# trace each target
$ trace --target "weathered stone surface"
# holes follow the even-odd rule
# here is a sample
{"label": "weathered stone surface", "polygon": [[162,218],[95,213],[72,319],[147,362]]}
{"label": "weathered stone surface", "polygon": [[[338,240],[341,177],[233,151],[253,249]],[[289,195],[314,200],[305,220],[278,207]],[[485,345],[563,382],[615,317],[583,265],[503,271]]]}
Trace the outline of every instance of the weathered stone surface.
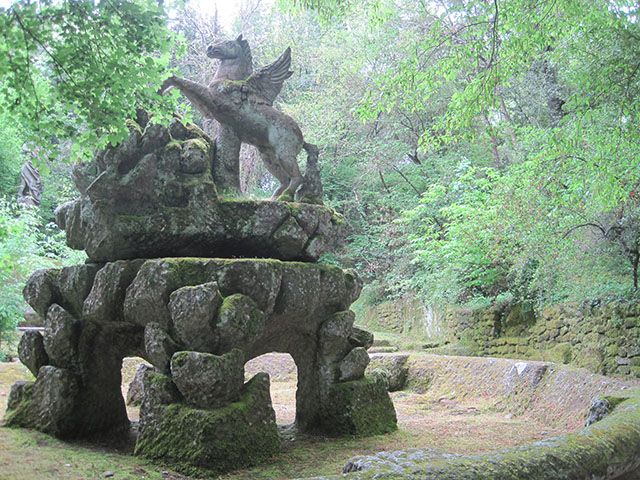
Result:
{"label": "weathered stone surface", "polygon": [[26,384],[17,388],[11,403],[14,408],[7,411],[5,418],[5,425],[33,428],[61,437],[70,436],[73,432],[75,424],[74,410],[76,406],[80,385],[77,376],[67,370],[50,366],[44,366],[40,370],[33,386]]}
{"label": "weathered stone surface", "polygon": [[173,329],[178,340],[191,350],[203,352],[214,353],[218,344],[214,330],[214,326],[218,311],[223,300],[216,282],[210,282],[200,285],[183,287],[170,294],[169,309],[171,313]]}
{"label": "weathered stone surface", "polygon": [[340,381],[347,381],[356,380],[362,378],[369,363],[370,359],[365,348],[361,347],[356,347],[347,354],[340,364]]}
{"label": "weathered stone surface", "polygon": [[349,337],[355,317],[355,314],[351,311],[342,311],[336,313],[324,322],[320,328],[319,333],[319,345],[323,358],[330,362],[337,361],[345,356],[351,348]]}
{"label": "weathered stone surface", "polygon": [[[343,235],[343,222],[340,216],[328,208],[318,205],[246,200],[223,201],[218,198],[211,171],[215,150],[206,134],[192,126],[175,127],[175,123],[168,129],[155,125],[148,125],[142,134],[133,127],[129,138],[122,144],[98,154],[93,162],[78,166],[74,172],[74,179],[82,195],[80,199],[61,206],[56,212],[57,224],[66,231],[68,244],[74,248],[85,249],[90,259],[100,262],[124,259],[172,256],[228,257],[232,256],[281,258],[287,260],[316,260],[323,253],[333,248]],[[181,130],[181,138],[170,139],[169,130]]]}
{"label": "weathered stone surface", "polygon": [[182,173],[193,174],[201,174],[207,171],[208,167],[208,163],[211,159],[210,144],[199,139],[190,139],[183,142],[181,147],[180,164],[180,170]]}
{"label": "weathered stone surface", "polygon": [[56,280],[57,286],[60,293],[59,303],[70,313],[75,316],[80,316],[82,313],[83,303],[91,290],[95,276],[101,266],[96,264],[86,264],[82,265],[78,265],[62,268]]}
{"label": "weathered stone surface", "polygon": [[387,387],[389,392],[403,390],[407,381],[409,370],[407,363],[409,356],[408,354],[395,354],[371,354],[371,361],[366,372],[367,376],[381,380]]}
{"label": "weathered stone surface", "polygon": [[[295,264],[287,264],[276,261],[266,260],[258,260],[253,262],[233,261],[209,266],[216,269],[215,275],[223,297],[238,293],[251,297],[262,311],[269,315],[273,313],[278,298],[280,307],[285,303],[282,299],[281,286],[294,283],[292,278],[301,267]],[[311,276],[313,269],[304,271]]]}
{"label": "weathered stone surface", "polygon": [[181,348],[158,323],[153,322],[146,325],[144,332],[144,341],[146,357],[161,373],[168,373],[170,370],[170,364],[172,355]]}
{"label": "weathered stone surface", "polygon": [[361,436],[376,435],[394,431],[397,427],[396,414],[391,400],[384,386],[376,382],[366,379],[334,384],[331,388],[328,401],[324,403],[324,410],[325,432],[332,435],[354,435]]}
{"label": "weathered stone surface", "polygon": [[126,396],[126,404],[132,406],[140,406],[144,397],[144,378],[148,371],[154,371],[154,368],[141,362],[136,369],[134,377],[129,385]]}
{"label": "weathered stone surface", "polygon": [[118,322],[124,320],[123,304],[127,287],[133,280],[144,260],[120,261],[108,263],[101,268],[95,276],[92,288],[84,301],[82,309],[83,319],[101,322]]}
{"label": "weathered stone surface", "polygon": [[31,394],[31,390],[33,387],[34,382],[24,381],[16,381],[11,387],[7,403],[7,410],[15,410],[19,406],[22,401],[26,399],[30,399]]}
{"label": "weathered stone surface", "polygon": [[171,360],[171,376],[178,389],[185,399],[187,403],[195,407],[209,409],[218,408],[238,399],[244,384],[244,355],[241,350],[235,349],[221,356],[190,351],[181,351],[174,354]]}
{"label": "weathered stone surface", "polygon": [[362,347],[367,350],[373,345],[374,341],[374,335],[371,333],[363,329],[353,326],[349,340],[354,347]]}
{"label": "weathered stone surface", "polygon": [[60,270],[54,269],[41,269],[33,273],[27,281],[23,290],[23,295],[27,303],[35,310],[37,314],[44,318],[48,309],[59,295],[57,287],[57,280]]}
{"label": "weathered stone surface", "polygon": [[45,319],[45,326],[43,342],[45,350],[52,364],[56,366],[64,368],[75,367],[77,364],[77,349],[81,326],[80,322],[59,305],[53,304],[48,310]]}
{"label": "weathered stone surface", "polygon": [[[168,260],[160,262],[148,261],[143,264],[131,285],[127,288],[124,305],[124,321],[144,326],[150,322],[158,323],[163,329],[168,329],[171,322],[171,318],[168,306],[170,295],[176,289],[192,283],[183,278],[182,271],[189,267],[191,281],[197,283],[205,283],[204,276],[200,278],[200,272],[205,270],[197,264],[191,265],[189,261],[182,269],[184,262]],[[198,274],[196,277],[196,269],[198,269]]]}
{"label": "weathered stone surface", "polygon": [[[142,409],[146,409],[147,413],[158,406],[163,405],[167,405],[183,401],[182,397],[176,386],[169,375],[166,375],[151,369],[147,369],[143,373],[142,379],[143,389]],[[140,421],[142,422],[147,419],[145,415],[141,415]]]}
{"label": "weathered stone surface", "polygon": [[607,415],[611,412],[612,408],[609,402],[606,398],[598,398],[593,401],[590,407],[587,418],[585,422],[585,426],[587,427],[603,419]]}
{"label": "weathered stone surface", "polygon": [[304,247],[308,240],[307,234],[294,217],[288,217],[286,221],[280,225],[272,235],[274,241],[278,252],[278,258],[289,259],[294,259],[299,258],[298,254],[304,250]]}
{"label": "weathered stone surface", "polygon": [[224,298],[219,310],[215,326],[215,346],[217,351],[222,352],[252,344],[261,333],[263,332],[266,320],[265,314],[261,311],[253,300],[248,296],[240,294],[235,294]]}
{"label": "weathered stone surface", "polygon": [[36,424],[42,432],[64,435],[68,430],[68,425],[73,416],[76,404],[76,399],[80,389],[80,385],[76,376],[67,370],[49,366],[44,366],[40,370],[33,388],[33,412],[36,416]]}
{"label": "weathered stone surface", "polygon": [[[358,296],[362,284],[352,274],[330,266],[262,259],[222,259],[172,258],[151,260],[143,264],[134,280],[127,290],[125,301],[125,321],[144,325],[152,320],[167,330],[172,321],[168,305],[171,293],[185,286],[216,282],[223,297],[239,293],[250,296],[261,310],[271,318],[287,317],[292,322],[297,319],[296,315],[312,312],[315,316],[309,325],[300,325],[298,321],[296,328],[313,329],[337,309],[346,309]],[[303,286],[313,291],[315,295],[304,295],[300,293]],[[274,324],[270,328],[279,328]]]}
{"label": "weathered stone surface", "polygon": [[49,359],[44,346],[43,338],[40,332],[36,331],[26,331],[20,340],[18,347],[18,355],[20,360],[31,372],[36,377],[40,368],[48,363]]}
{"label": "weathered stone surface", "polygon": [[[210,470],[221,472],[255,465],[266,460],[280,450],[280,441],[269,391],[269,376],[260,372],[246,384],[238,401],[217,409],[209,410],[193,408],[183,403],[162,404],[151,401],[151,394],[147,393],[141,412],[140,431],[136,448],[136,454],[170,463],[175,468],[194,474],[194,468],[209,469],[202,474],[210,477]],[[157,374],[152,374],[149,384],[158,384]]]}

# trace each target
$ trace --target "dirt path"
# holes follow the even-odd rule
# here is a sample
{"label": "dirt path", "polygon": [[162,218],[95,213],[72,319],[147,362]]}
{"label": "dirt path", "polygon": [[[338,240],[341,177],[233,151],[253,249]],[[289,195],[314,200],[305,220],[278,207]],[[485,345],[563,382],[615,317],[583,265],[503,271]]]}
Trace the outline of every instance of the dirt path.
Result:
{"label": "dirt path", "polygon": [[[271,464],[226,475],[220,478],[231,480],[281,479],[338,473],[348,458],[357,455],[374,453],[381,450],[429,447],[457,453],[482,452],[538,440],[562,433],[561,429],[544,424],[524,416],[518,417],[495,411],[492,403],[484,402],[481,398],[459,401],[452,395],[436,398],[423,394],[396,391],[392,396],[398,415],[399,430],[395,434],[359,439],[350,438],[334,439],[300,436],[285,441],[283,453],[277,456]],[[148,463],[141,459],[85,444],[71,444],[62,442],[37,432],[0,428],[0,480],[51,479],[82,479],[103,478],[106,471],[114,472],[114,479],[169,479],[186,478],[171,473],[169,468]],[[283,354],[269,354],[247,363],[247,378],[259,371],[269,372],[272,381],[271,392],[278,423],[284,425],[292,423],[295,417],[296,368],[290,356]],[[8,392],[12,383],[19,379],[29,379],[30,375],[20,364],[0,364],[0,416],[4,414]],[[132,378],[137,361],[128,360],[123,369],[125,380]],[[136,418],[138,409],[130,409],[130,417]]]}

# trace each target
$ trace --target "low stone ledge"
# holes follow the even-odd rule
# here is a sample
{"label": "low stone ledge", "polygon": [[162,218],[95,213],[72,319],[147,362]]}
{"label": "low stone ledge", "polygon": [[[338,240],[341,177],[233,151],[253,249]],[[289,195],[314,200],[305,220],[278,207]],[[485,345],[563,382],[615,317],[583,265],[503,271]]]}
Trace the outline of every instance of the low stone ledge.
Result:
{"label": "low stone ledge", "polygon": [[619,402],[610,415],[578,432],[494,453],[468,456],[442,453],[427,449],[416,449],[392,452],[381,452],[375,455],[353,458],[345,465],[344,472],[347,476],[318,477],[314,480],[326,480],[342,478],[357,480],[419,478],[423,480],[491,480],[499,478],[505,480],[595,479],[610,480],[617,479],[640,468],[640,389],[620,398],[609,398],[611,404]]}

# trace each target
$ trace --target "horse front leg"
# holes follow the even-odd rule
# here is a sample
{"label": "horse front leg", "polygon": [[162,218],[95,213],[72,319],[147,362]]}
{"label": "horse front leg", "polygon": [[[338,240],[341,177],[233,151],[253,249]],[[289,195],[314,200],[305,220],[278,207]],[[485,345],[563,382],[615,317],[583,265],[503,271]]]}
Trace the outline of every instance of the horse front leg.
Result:
{"label": "horse front leg", "polygon": [[173,87],[178,88],[183,95],[206,117],[213,117],[210,106],[209,105],[213,104],[211,93],[206,86],[190,80],[174,76],[173,76],[166,79],[163,83],[159,92],[161,95],[165,93]]}
{"label": "horse front leg", "polygon": [[269,147],[258,147],[260,155],[267,170],[280,182],[280,186],[276,189],[271,198],[273,200],[278,200],[287,187],[290,182],[290,178],[287,174],[281,167],[278,162],[273,148]]}

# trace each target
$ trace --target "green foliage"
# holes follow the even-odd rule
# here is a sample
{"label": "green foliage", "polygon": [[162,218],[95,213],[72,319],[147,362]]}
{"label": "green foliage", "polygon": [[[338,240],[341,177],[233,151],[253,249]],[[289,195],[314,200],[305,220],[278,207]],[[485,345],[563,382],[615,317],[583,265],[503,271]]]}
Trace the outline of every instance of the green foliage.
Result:
{"label": "green foliage", "polygon": [[[640,28],[637,2],[572,0],[531,2],[521,0],[420,2],[385,0],[356,5],[350,2],[283,2],[317,11],[325,19],[311,45],[295,37],[305,58],[315,59],[302,69],[312,76],[303,95],[286,97],[286,107],[305,123],[305,131],[317,135],[325,148],[321,157],[326,190],[333,204],[346,213],[353,231],[344,259],[360,269],[383,297],[417,290],[428,303],[484,303],[520,300],[543,302],[594,297],[635,295],[640,254],[639,187]],[[304,24],[314,21],[314,13],[302,12],[297,19]],[[331,9],[340,9],[340,14],[325,20]]]}
{"label": "green foliage", "polygon": [[69,264],[80,263],[86,258],[83,252],[72,251],[65,244],[64,236],[53,223],[44,226],[37,209],[17,206],[11,202],[0,201],[0,348],[14,337],[16,326],[22,317],[27,306],[22,297],[22,289],[27,278],[38,268],[51,268]]}
{"label": "green foliage", "polygon": [[[524,0],[415,2],[407,0],[329,1],[279,0],[279,7],[249,1],[235,23],[235,33],[250,39],[256,68],[268,64],[288,46],[293,46],[293,75],[285,84],[277,105],[300,122],[306,141],[318,144],[326,203],[344,213],[350,231],[347,246],[324,261],[356,267],[371,286],[372,302],[416,292],[428,303],[465,303],[475,305],[512,301],[543,302],[594,297],[635,295],[640,257],[640,145],[638,115],[640,108],[640,31],[638,3],[630,0]],[[175,98],[159,98],[155,92],[167,74],[177,35],[168,31],[166,12],[151,0],[127,2],[17,2],[0,12],[0,87],[0,104],[6,107],[0,151],[0,190],[8,192],[20,162],[13,161],[28,132],[44,132],[48,142],[75,136],[77,141],[62,157],[122,139],[137,104],[153,111],[160,122],[174,106]],[[191,10],[174,25],[199,51],[176,65],[190,77],[206,82],[215,66],[204,56],[205,32],[222,37],[217,19],[190,22]],[[69,197],[68,170],[49,160],[38,165],[45,177],[44,216],[49,219],[54,205]],[[247,191],[263,196],[274,187],[255,155],[244,157],[243,172]]]}
{"label": "green foliage", "polygon": [[23,137],[17,125],[14,124],[6,113],[0,113],[0,197],[4,197],[8,195],[15,195],[18,189],[20,169],[22,162],[22,152],[21,148],[24,141]]}
{"label": "green foliage", "polygon": [[86,153],[109,142],[115,145],[127,136],[125,119],[134,117],[136,107],[145,108],[154,112],[157,121],[168,119],[176,97],[161,97],[156,93],[167,74],[174,43],[176,38],[167,27],[167,16],[160,2],[149,0],[126,1],[114,0],[99,2],[88,1],[36,2],[19,0],[0,11],[0,105],[22,124],[29,127],[40,139],[75,138],[74,153]]}

